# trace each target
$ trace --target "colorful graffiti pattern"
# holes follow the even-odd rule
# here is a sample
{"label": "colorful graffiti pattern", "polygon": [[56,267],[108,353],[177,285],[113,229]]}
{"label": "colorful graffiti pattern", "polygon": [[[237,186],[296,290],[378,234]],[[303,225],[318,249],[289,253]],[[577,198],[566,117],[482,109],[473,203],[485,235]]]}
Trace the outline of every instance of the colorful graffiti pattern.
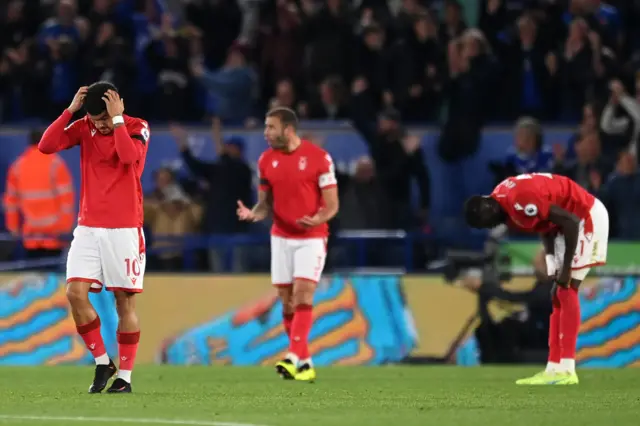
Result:
{"label": "colorful graffiti pattern", "polygon": [[593,294],[587,294],[581,301],[582,323],[578,340],[577,363],[585,367],[613,367],[640,366],[640,286],[635,278],[628,278],[622,281],[616,280],[602,283]]}
{"label": "colorful graffiti pattern", "polygon": [[[68,308],[64,284],[56,274],[43,275],[34,274],[20,276],[11,281],[0,283],[0,365],[28,365],[77,363],[88,364],[94,361],[77,335],[76,328]],[[104,293],[92,294],[91,299],[102,320],[102,330],[108,350],[112,353],[116,350],[115,331],[117,324],[112,295]]]}
{"label": "colorful graffiti pattern", "polygon": [[[578,338],[576,358],[577,364],[582,367],[640,367],[640,286],[638,280],[634,278],[627,278],[623,280],[615,279],[603,279],[597,284],[591,288],[581,292],[581,312],[582,322]],[[456,354],[456,360],[459,365],[476,365],[480,362],[476,339],[472,336],[459,347]]]}
{"label": "colorful graffiti pattern", "polygon": [[[310,349],[316,365],[372,365],[402,361],[416,345],[417,341],[411,313],[405,303],[399,276],[358,276],[347,278],[335,276],[319,287],[316,295],[314,311],[314,324],[310,337]],[[272,364],[282,358],[288,346],[288,339],[282,325],[282,306],[275,296],[271,296],[249,306],[213,319],[207,323],[187,331],[171,340],[164,349],[162,355],[163,362],[171,364],[224,364],[241,365]]]}

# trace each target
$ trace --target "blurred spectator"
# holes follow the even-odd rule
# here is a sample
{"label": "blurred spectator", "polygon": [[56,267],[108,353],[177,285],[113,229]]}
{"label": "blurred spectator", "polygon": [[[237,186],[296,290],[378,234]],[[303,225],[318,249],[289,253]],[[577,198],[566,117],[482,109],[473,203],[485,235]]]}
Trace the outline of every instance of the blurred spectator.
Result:
{"label": "blurred spectator", "polygon": [[187,49],[187,40],[177,36],[171,27],[165,27],[159,37],[155,39],[147,46],[146,51],[149,64],[157,75],[158,91],[154,104],[157,108],[155,117],[162,120],[183,120],[188,118],[185,113],[189,111],[189,71]]}
{"label": "blurred spectator", "polygon": [[149,257],[149,268],[155,270],[180,270],[184,268],[184,248],[179,240],[168,241],[166,238],[184,237],[197,231],[201,215],[201,208],[190,200],[175,181],[172,173],[165,168],[156,173],[156,188],[153,194],[146,199],[144,209],[146,224],[154,235],[151,249],[158,250],[157,255]]}
{"label": "blurred spectator", "polygon": [[509,38],[497,41],[498,51],[503,64],[503,92],[506,96],[503,99],[501,106],[501,117],[512,119],[523,114],[531,115],[541,119],[553,117],[553,94],[552,76],[557,70],[556,58],[552,55],[547,56],[538,36],[538,27],[534,18],[529,15],[522,15],[517,22],[517,30],[513,40]]}
{"label": "blurred spectator", "polygon": [[611,166],[605,161],[601,155],[601,144],[597,132],[592,134],[582,137],[575,146],[576,159],[573,161],[558,161],[555,166],[553,172],[559,174],[566,176],[575,181],[590,192],[594,194],[598,191],[601,182],[605,180],[611,170]]}
{"label": "blurred spectator", "polygon": [[288,79],[283,80],[279,81],[278,80],[275,91],[275,96],[269,101],[269,109],[280,107],[285,107],[291,109],[300,113],[300,109],[295,89],[292,81]]}
{"label": "blurred spectator", "polygon": [[349,109],[347,100],[348,92],[340,76],[329,76],[321,84],[317,96],[312,97],[309,103],[307,116],[311,119],[322,119],[329,120],[346,119],[349,115]]}
{"label": "blurred spectator", "polygon": [[559,144],[555,144],[553,148],[555,156],[560,157],[560,160],[570,160],[575,159],[575,144],[581,139],[593,133],[599,133],[599,121],[595,106],[588,103],[583,106],[582,115],[582,119],[577,130],[568,141],[566,149]]}
{"label": "blurred spectator", "polygon": [[42,154],[37,147],[42,135],[40,131],[32,131],[30,135],[30,145],[21,156],[17,158],[9,168],[4,198],[6,227],[16,237],[21,236],[28,258],[36,258],[60,256],[67,242],[55,237],[70,233],[75,223],[74,206],[74,190],[71,175],[64,161],[58,154],[50,155]]}
{"label": "blurred spectator", "polygon": [[368,93],[375,105],[380,106],[392,106],[394,102],[394,97],[392,83],[390,77],[392,70],[395,64],[390,51],[385,49],[386,37],[384,29],[376,24],[364,28],[361,40],[358,40],[356,48],[354,52],[352,65],[354,74],[358,80],[362,79],[366,82]]}
{"label": "blurred spectator", "polygon": [[367,144],[375,165],[375,169],[380,183],[383,187],[391,209],[390,217],[393,222],[393,229],[401,229],[412,228],[416,221],[411,204],[412,181],[414,177],[419,190],[419,218],[422,223],[426,220],[430,203],[430,189],[429,176],[426,166],[420,140],[416,137],[408,136],[402,125],[400,115],[397,110],[388,108],[378,115],[376,126],[370,123],[371,118],[367,113],[371,109],[367,107],[366,84],[363,80],[354,85],[353,124],[360,133]]}
{"label": "blurred spectator", "polygon": [[300,60],[304,53],[304,46],[303,17],[295,2],[288,0],[279,0],[272,2],[265,2],[264,6],[268,9],[264,10],[261,28],[261,36],[258,42],[258,46],[260,58],[260,76],[263,83],[263,98],[271,97],[274,83],[286,80],[297,82],[303,80],[303,68],[304,62]]}
{"label": "blurred spectator", "polygon": [[477,151],[480,137],[480,132],[488,118],[488,112],[493,110],[492,102],[495,98],[489,95],[496,87],[497,66],[490,45],[482,33],[477,28],[465,31],[462,37],[453,40],[449,43],[448,52],[449,71],[451,80],[448,89],[449,95],[448,116],[440,134],[439,147],[440,156],[447,162],[456,162],[473,154]]}
{"label": "blurred spectator", "polygon": [[615,172],[610,181],[600,187],[602,181],[596,182],[596,186],[600,189],[598,196],[605,204],[609,212],[610,220],[610,236],[631,240],[640,238],[640,222],[638,219],[638,212],[640,209],[640,174],[638,170],[637,159],[634,155],[628,152],[622,152],[617,163]]}
{"label": "blurred spectator", "polygon": [[44,22],[38,35],[38,42],[41,49],[50,63],[51,71],[50,94],[51,108],[50,115],[57,116],[61,110],[67,106],[73,97],[79,85],[80,78],[78,64],[79,54],[83,43],[89,36],[89,25],[86,19],[77,15],[77,6],[74,0],[60,0],[57,6],[56,15]]}
{"label": "blurred spectator", "polygon": [[640,106],[636,100],[627,93],[622,83],[618,80],[613,80],[610,85],[611,95],[608,102],[603,111],[600,124],[602,130],[606,137],[606,143],[603,151],[606,157],[613,160],[617,157],[619,152],[623,150],[632,150],[635,154],[639,142],[640,126]]}
{"label": "blurred spectator", "polygon": [[339,221],[342,229],[353,230],[372,229],[377,230],[393,228],[393,221],[390,216],[389,202],[384,188],[376,175],[375,165],[370,157],[366,156],[357,160],[354,174],[342,183],[344,187],[341,191],[341,206],[339,214]]}
{"label": "blurred spectator", "polygon": [[401,61],[395,73],[397,81],[394,85],[396,89],[396,96],[395,105],[400,108],[405,118],[409,121],[423,121],[435,119],[439,113],[446,78],[445,61],[445,53],[438,35],[437,23],[431,15],[426,13],[416,16],[412,31],[406,42],[400,45],[400,54]]}
{"label": "blurred spectator", "polygon": [[307,77],[309,84],[316,86],[325,78],[331,75],[350,75],[352,52],[354,48],[353,33],[353,24],[351,12],[346,1],[342,0],[327,0],[319,9],[313,0],[303,0],[302,5],[305,15],[304,33],[305,43],[307,47]]}
{"label": "blurred spectator", "polygon": [[601,48],[599,36],[596,32],[590,30],[585,20],[581,18],[576,18],[571,22],[567,39],[559,53],[548,59],[548,67],[552,76],[558,79],[561,88],[560,109],[560,117],[567,120],[574,120],[578,118],[589,93],[593,93],[594,89],[595,78],[602,76],[604,72],[601,56]]}
{"label": "blurred spectator", "polygon": [[[192,174],[206,182],[207,189],[204,198],[204,212],[201,230],[207,234],[237,234],[249,231],[248,224],[237,220],[236,213],[237,200],[241,200],[246,205],[251,205],[253,198],[252,194],[253,190],[252,183],[253,173],[243,156],[244,142],[241,138],[233,137],[223,140],[220,120],[216,118],[213,122],[213,139],[217,160],[213,162],[205,162],[194,157],[190,150],[188,143],[188,135],[184,129],[174,124],[171,129],[185,164]],[[223,254],[215,249],[210,252],[210,268],[216,272],[223,271]],[[238,262],[233,269],[241,270],[242,255],[240,247],[235,258]]]}
{"label": "blurred spectator", "polygon": [[497,178],[498,182],[510,176],[527,173],[550,172],[553,166],[554,160],[552,151],[547,147],[543,146],[543,140],[542,129],[538,121],[530,117],[523,117],[518,120],[515,130],[515,144],[502,162],[491,164],[491,168]]}
{"label": "blurred spectator", "polygon": [[439,37],[443,44],[447,44],[452,40],[461,36],[467,27],[465,22],[463,20],[463,12],[461,4],[455,0],[445,0],[443,24],[440,26]]}
{"label": "blurred spectator", "polygon": [[253,113],[252,107],[255,100],[257,80],[255,72],[247,63],[245,55],[241,46],[235,45],[229,49],[226,61],[223,67],[213,72],[206,70],[201,62],[196,59],[192,60],[191,69],[192,73],[209,92],[214,105],[213,110],[223,121],[232,124],[240,124]]}
{"label": "blurred spectator", "polygon": [[202,53],[205,59],[205,66],[212,69],[216,69],[222,66],[226,60],[228,54],[228,50],[239,35],[242,19],[242,14],[237,2],[232,0],[222,1],[198,0],[186,0],[184,15],[191,31],[196,30],[201,32],[202,48]]}

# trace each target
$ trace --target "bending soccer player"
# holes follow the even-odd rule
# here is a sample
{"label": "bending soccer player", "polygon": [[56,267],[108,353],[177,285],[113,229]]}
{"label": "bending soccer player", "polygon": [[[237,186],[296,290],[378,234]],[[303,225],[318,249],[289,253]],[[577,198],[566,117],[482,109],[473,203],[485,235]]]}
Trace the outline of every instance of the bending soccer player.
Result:
{"label": "bending soccer player", "polygon": [[270,146],[259,158],[258,165],[260,182],[258,203],[251,210],[238,201],[238,219],[253,222],[263,220],[273,210],[273,226],[271,232],[271,267],[272,283],[276,287],[283,306],[283,321],[290,343],[288,354],[275,368],[283,378],[307,381],[315,380],[316,374],[309,352],[308,338],[312,325],[312,308],[315,289],[324,268],[328,233],[328,221],[336,215],[339,205],[336,179],[333,162],[329,154],[309,141],[301,140],[296,131],[298,121],[294,112],[286,108],[276,108],[267,113],[264,134]]}
{"label": "bending soccer player", "polygon": [[575,354],[580,321],[580,312],[578,292],[579,287],[591,268],[606,264],[609,228],[608,212],[603,204],[576,183],[566,177],[543,173],[521,175],[509,178],[500,183],[489,196],[473,196],[465,203],[465,214],[468,224],[475,228],[491,228],[504,223],[522,231],[540,233],[546,253],[547,273],[556,280],[552,294],[553,309],[550,320],[548,364],[545,370],[529,378],[518,380],[516,384],[529,385],[556,384],[561,385],[578,384],[579,380],[575,370]]}
{"label": "bending soccer player", "polygon": [[[88,393],[100,393],[107,385],[110,378],[116,374],[116,366],[107,354],[100,330],[100,320],[88,297],[89,292],[100,292],[103,286],[114,293],[119,321],[117,336],[120,365],[117,376],[107,393],[131,393],[131,376],[140,337],[140,330],[135,308],[135,294],[142,292],[145,267],[145,243],[142,229],[143,223],[142,190],[140,180],[144,167],[150,133],[147,121],[124,115],[124,103],[113,84],[100,81],[88,87],[81,87],[68,108],[46,130],[38,146],[41,153],[50,154],[79,145],[82,175],[78,224],[74,232],[67,260],[67,295],[77,330],[96,361],[95,376]],[[87,115],[67,126],[72,115],[84,107]]]}

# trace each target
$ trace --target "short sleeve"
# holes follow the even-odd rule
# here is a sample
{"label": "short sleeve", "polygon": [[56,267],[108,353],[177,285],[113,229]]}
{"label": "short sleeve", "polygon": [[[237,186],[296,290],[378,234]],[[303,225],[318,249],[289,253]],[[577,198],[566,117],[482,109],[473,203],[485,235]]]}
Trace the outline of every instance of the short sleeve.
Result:
{"label": "short sleeve", "polygon": [[269,182],[265,174],[265,162],[266,164],[265,154],[262,154],[259,158],[257,164],[258,168],[259,190],[264,191],[269,191],[271,187]]}
{"label": "short sleeve", "polygon": [[64,129],[64,133],[68,136],[68,140],[62,141],[62,140],[58,143],[63,143],[63,146],[59,146],[61,150],[68,149],[80,144],[82,136],[82,132],[84,124],[85,124],[84,120],[80,119],[73,122]]}
{"label": "short sleeve", "polygon": [[143,144],[143,146],[147,144],[150,138],[150,130],[149,126],[147,122],[143,120],[134,120],[128,127],[128,131],[131,138],[137,140]]}
{"label": "short sleeve", "polygon": [[513,220],[523,227],[532,228],[536,226],[540,222],[548,220],[549,211],[550,205],[548,201],[543,199],[540,195],[532,191],[515,192],[511,198],[512,207],[514,214]]}
{"label": "short sleeve", "polygon": [[337,186],[337,180],[335,174],[335,169],[333,161],[331,157],[328,153],[324,153],[323,157],[319,160],[319,170],[318,185],[320,189],[326,189]]}

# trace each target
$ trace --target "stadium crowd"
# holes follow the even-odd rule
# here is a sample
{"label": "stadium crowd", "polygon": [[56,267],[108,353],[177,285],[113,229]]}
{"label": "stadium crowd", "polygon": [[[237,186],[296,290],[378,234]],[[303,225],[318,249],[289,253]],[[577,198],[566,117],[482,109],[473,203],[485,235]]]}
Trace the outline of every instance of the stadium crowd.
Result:
{"label": "stadium crowd", "polygon": [[[34,118],[51,119],[69,104],[78,86],[100,80],[112,81],[127,101],[127,113],[155,122],[192,123],[214,118],[214,138],[219,158],[215,163],[204,163],[190,153],[186,129],[175,123],[170,128],[193,178],[179,181],[168,168],[156,172],[156,191],[147,197],[147,225],[157,234],[250,232],[234,215],[236,199],[252,203],[252,167],[244,160],[242,139],[222,140],[222,125],[258,127],[266,110],[275,106],[291,107],[302,119],[350,120],[370,147],[370,156],[358,161],[353,175],[339,175],[342,209],[334,226],[343,229],[423,229],[428,224],[430,181],[419,140],[406,134],[404,124],[427,123],[440,125],[439,154],[445,162],[456,163],[478,152],[481,131],[488,123],[516,121],[513,150],[501,161],[489,165],[498,180],[513,173],[550,172],[568,175],[605,201],[612,215],[613,235],[640,239],[640,223],[635,214],[640,206],[640,179],[636,159],[640,121],[640,28],[640,1],[624,0],[605,2],[597,0],[183,0],[9,0],[1,5],[2,21],[0,28],[0,117],[5,123]],[[579,123],[568,147],[544,145],[541,122]],[[183,259],[178,248],[157,263],[169,268],[179,268]],[[219,271],[220,254],[214,250],[209,256],[209,267]],[[413,183],[419,188],[417,203],[410,197]],[[226,176],[225,185],[215,184],[219,174]]]}

